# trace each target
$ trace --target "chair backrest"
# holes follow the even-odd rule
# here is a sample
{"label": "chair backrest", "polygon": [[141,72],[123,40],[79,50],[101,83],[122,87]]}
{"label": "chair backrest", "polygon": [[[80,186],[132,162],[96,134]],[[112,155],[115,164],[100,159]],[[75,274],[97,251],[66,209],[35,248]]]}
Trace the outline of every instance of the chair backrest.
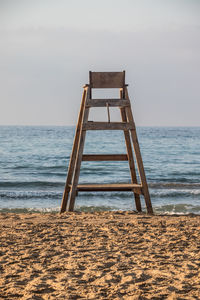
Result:
{"label": "chair backrest", "polygon": [[89,83],[91,88],[123,88],[125,85],[125,71],[121,72],[91,72],[90,70],[89,75]]}

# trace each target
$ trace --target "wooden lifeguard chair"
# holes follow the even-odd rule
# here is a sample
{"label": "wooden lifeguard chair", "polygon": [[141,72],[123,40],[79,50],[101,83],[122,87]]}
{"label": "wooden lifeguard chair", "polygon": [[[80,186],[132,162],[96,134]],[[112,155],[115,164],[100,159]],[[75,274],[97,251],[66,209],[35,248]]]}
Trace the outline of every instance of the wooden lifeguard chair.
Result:
{"label": "wooden lifeguard chair", "polygon": [[[147,212],[151,214],[153,213],[149,192],[144,169],[141,154],[137,137],[136,129],[132,113],[130,100],[128,94],[127,86],[125,83],[125,71],[121,72],[93,72],[89,71],[89,83],[84,86],[81,105],[74,140],[71,156],[68,169],[68,173],[60,211],[61,213],[67,210],[72,212],[74,209],[75,199],[77,192],[86,191],[132,191],[134,194],[136,208],[138,212],[141,212],[141,208],[140,195],[143,195],[145,200]],[[128,161],[129,163],[131,179],[131,183],[95,184],[78,184],[81,164],[82,161]],[[127,154],[83,154],[84,144],[87,130],[122,130],[124,133]],[[118,88],[120,89],[120,97],[117,99],[92,99],[92,89],[97,89]],[[108,122],[98,122],[88,121],[89,111],[91,107],[106,107],[108,111]],[[111,122],[110,119],[109,107],[119,107],[121,115],[121,122]],[[134,151],[140,179],[140,183],[137,182],[137,179],[132,148],[132,144]]]}

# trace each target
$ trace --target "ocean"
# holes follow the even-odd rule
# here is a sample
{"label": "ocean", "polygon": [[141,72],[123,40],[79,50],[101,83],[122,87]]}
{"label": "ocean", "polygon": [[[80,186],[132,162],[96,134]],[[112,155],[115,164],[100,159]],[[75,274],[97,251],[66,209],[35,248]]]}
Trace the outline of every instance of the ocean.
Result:
{"label": "ocean", "polygon": [[[23,212],[57,212],[60,208],[75,131],[75,127],[65,126],[0,126],[0,212]],[[155,213],[176,214],[200,213],[200,127],[138,127],[137,132],[152,203]],[[81,211],[122,210],[135,210],[133,193],[129,192],[80,192],[76,200],[75,209]],[[109,183],[130,182],[130,175],[128,162],[82,162],[80,178],[80,183]],[[87,131],[84,153],[92,154],[111,153],[126,153],[123,133],[119,131]],[[141,195],[142,205],[145,210],[145,203]]]}

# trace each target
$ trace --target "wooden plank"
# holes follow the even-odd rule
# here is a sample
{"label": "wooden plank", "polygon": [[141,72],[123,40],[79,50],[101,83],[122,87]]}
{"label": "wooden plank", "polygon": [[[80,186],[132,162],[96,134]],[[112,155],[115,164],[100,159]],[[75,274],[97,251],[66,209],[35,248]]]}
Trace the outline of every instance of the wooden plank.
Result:
{"label": "wooden plank", "polygon": [[126,184],[122,183],[124,184],[78,184],[77,186],[77,190],[80,191],[117,191],[135,191],[135,193],[142,194],[142,186],[138,184]]}
{"label": "wooden plank", "polygon": [[107,105],[107,104],[111,107],[122,107],[130,105],[130,101],[129,100],[121,99],[89,99],[87,105],[91,107],[106,107]]}
{"label": "wooden plank", "polygon": [[134,124],[123,122],[109,122],[111,123],[105,122],[88,122],[83,125],[83,130],[129,130],[134,128],[133,125]]}
{"label": "wooden plank", "polygon": [[[129,131],[124,131],[125,142],[126,144],[127,153],[129,164],[130,171],[131,175],[131,182],[137,184],[137,178],[136,174],[135,165],[132,148],[131,143],[130,134],[129,136]],[[139,194],[135,193],[134,192],[135,204],[136,208],[138,212],[141,212],[142,210],[140,198]],[[123,107],[124,108],[120,108],[121,117],[123,122],[127,122],[127,118],[125,108]],[[120,89],[120,97],[123,98],[125,93],[124,88],[122,89]]]}
{"label": "wooden plank", "polygon": [[83,131],[83,123],[87,122],[89,113],[89,108],[86,108],[87,102],[87,101],[91,96],[91,88],[88,88],[88,91],[86,97],[85,105],[83,109],[83,116],[80,131],[80,136],[78,145],[77,149],[77,153],[75,166],[74,175],[72,183],[72,188],[71,188],[69,204],[68,211],[73,211],[74,209],[75,200],[80,172],[81,163],[82,159],[83,151],[85,141],[86,131]]}
{"label": "wooden plank", "polygon": [[[135,125],[134,128],[130,130],[133,143],[134,150],[135,152],[136,160],[138,168],[141,181],[143,189],[143,193],[146,205],[147,211],[149,214],[153,214],[153,210],[150,197],[147,183],[141,154],[138,140]],[[127,117],[128,117],[128,121],[134,124],[134,121],[131,109],[131,107],[127,107],[125,108]],[[127,88],[125,88],[125,95],[126,99],[129,99],[128,92]]]}
{"label": "wooden plank", "polygon": [[62,200],[60,213],[62,213],[66,211],[66,209],[68,201],[69,191],[70,191],[69,184],[71,184],[72,179],[73,175],[76,158],[78,145],[79,140],[80,136],[80,130],[82,122],[83,117],[83,113],[86,99],[86,95],[88,92],[88,87],[86,87],[83,92],[80,110],[79,113],[78,120],[76,128],[74,140],[73,144],[72,151],[68,168],[68,172],[66,182]]}
{"label": "wooden plank", "polygon": [[91,89],[92,88],[120,88],[124,86],[125,84],[125,71],[121,72],[91,72],[90,70],[90,77],[89,75]]}
{"label": "wooden plank", "polygon": [[127,155],[125,154],[84,154],[82,157],[82,161],[127,161],[128,159]]}

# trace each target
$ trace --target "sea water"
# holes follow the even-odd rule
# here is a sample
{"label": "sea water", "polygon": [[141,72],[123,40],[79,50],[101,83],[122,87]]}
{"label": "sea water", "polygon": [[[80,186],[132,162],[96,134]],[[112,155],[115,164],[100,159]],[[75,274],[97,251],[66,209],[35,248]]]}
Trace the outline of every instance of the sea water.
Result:
{"label": "sea water", "polygon": [[[0,126],[0,211],[58,211],[61,203],[73,141],[75,131],[75,127],[43,126]],[[138,127],[137,132],[154,211],[158,213],[176,213],[180,214],[191,213],[200,214],[200,128],[179,127]],[[135,210],[133,192],[79,192],[76,202],[76,209],[82,211],[105,210]],[[107,161],[109,162],[82,162],[79,183],[130,183],[130,173],[127,161],[117,162]],[[117,131],[87,131],[84,154],[126,153],[123,132]],[[142,205],[145,209],[145,202],[141,195]]]}

